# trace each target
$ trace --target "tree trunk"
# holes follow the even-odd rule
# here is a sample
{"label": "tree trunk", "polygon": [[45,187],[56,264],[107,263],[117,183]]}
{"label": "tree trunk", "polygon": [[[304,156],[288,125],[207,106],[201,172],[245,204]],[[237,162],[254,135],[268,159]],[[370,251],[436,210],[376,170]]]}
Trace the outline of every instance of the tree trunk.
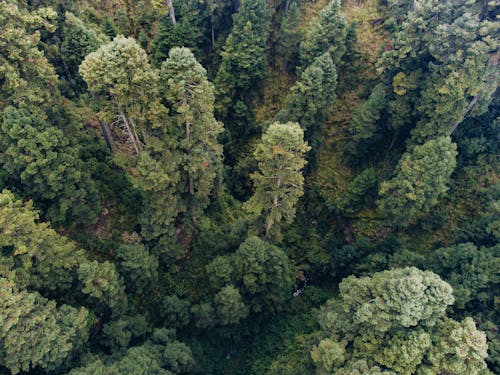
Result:
{"label": "tree trunk", "polygon": [[130,124],[117,99],[116,96],[112,96],[115,102],[120,113],[120,118],[122,119],[125,130],[129,139],[132,144],[137,155],[139,154],[141,149],[135,130]]}
{"label": "tree trunk", "polygon": [[288,15],[289,8],[290,6],[291,0],[287,0],[285,7],[285,15]]}
{"label": "tree trunk", "polygon": [[108,124],[106,122],[99,120],[99,123],[104,137],[106,142],[112,153],[116,153],[117,149],[114,140],[111,129],[110,129]]}
{"label": "tree trunk", "polygon": [[175,28],[176,25],[176,21],[175,10],[173,5],[172,0],[166,0],[167,5],[169,13],[170,18],[172,23]]}
{"label": "tree trunk", "polygon": [[215,50],[215,34],[213,22],[213,16],[211,19],[211,44],[212,50]]}
{"label": "tree trunk", "polygon": [[[474,96],[464,112],[460,120],[455,123],[452,128],[449,134],[451,136],[458,126],[463,122],[465,118],[474,107],[477,103],[481,97],[484,91],[481,90]],[[492,66],[496,66],[498,61],[498,54],[496,53],[490,55],[488,62],[487,69]],[[496,69],[495,71],[487,75],[484,81],[487,84],[491,83],[495,78]]]}

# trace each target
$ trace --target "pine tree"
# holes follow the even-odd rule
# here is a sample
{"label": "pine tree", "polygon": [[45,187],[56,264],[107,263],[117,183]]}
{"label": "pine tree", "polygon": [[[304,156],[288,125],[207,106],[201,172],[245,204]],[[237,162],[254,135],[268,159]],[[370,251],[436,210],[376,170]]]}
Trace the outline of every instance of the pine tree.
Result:
{"label": "pine tree", "polygon": [[[251,110],[247,105],[259,86],[260,81],[264,78],[267,64],[267,42],[270,26],[270,12],[265,0],[242,0],[238,13],[233,16],[233,28],[226,41],[221,54],[222,59],[215,79],[216,95],[216,111],[218,116],[224,123],[229,133],[229,143],[238,144],[254,131],[251,122]],[[232,147],[231,158],[235,156],[237,150]]]}
{"label": "pine tree", "polygon": [[161,92],[171,110],[169,119],[174,127],[171,132],[173,138],[177,144],[176,150],[182,157],[179,167],[182,172],[176,188],[185,202],[191,220],[195,220],[209,204],[210,197],[217,189],[217,184],[221,183],[222,161],[222,147],[218,142],[218,137],[223,130],[222,124],[214,118],[214,97],[212,84],[208,82],[205,69],[197,62],[193,54],[187,48],[174,48],[169,52],[169,57],[162,65],[160,74]]}
{"label": "pine tree", "polygon": [[7,175],[9,184],[20,186],[25,196],[31,196],[39,206],[54,223],[66,223],[70,221],[89,224],[95,222],[100,208],[100,204],[95,185],[82,161],[78,157],[78,149],[71,145],[61,130],[49,124],[45,114],[34,108],[26,109],[18,109],[9,105],[3,112],[3,120],[0,125],[2,132],[0,136],[0,164]]}
{"label": "pine tree", "polygon": [[263,134],[261,141],[258,145],[254,154],[259,166],[259,172],[253,173],[251,177],[254,183],[254,195],[243,206],[249,212],[264,216],[266,238],[274,224],[280,224],[283,218],[288,224],[294,220],[297,201],[303,194],[304,179],[301,171],[306,164],[304,154],[311,149],[304,140],[304,132],[297,123],[290,122],[283,124],[275,122]]}
{"label": "pine tree", "polygon": [[438,199],[448,190],[448,181],[456,165],[456,145],[452,143],[450,137],[440,137],[429,141],[420,146],[415,146],[411,151],[404,154],[399,163],[396,176],[392,179],[381,184],[379,206],[382,210],[390,215],[390,221],[401,226],[407,225],[417,218],[423,212],[428,211],[438,203]]}
{"label": "pine tree", "polygon": [[332,0],[326,7],[322,9],[319,15],[311,20],[306,30],[303,41],[300,45],[300,51],[301,65],[303,69],[313,63],[316,58],[322,55],[326,52],[329,52],[335,65],[338,66],[346,50],[347,24],[344,17],[340,12],[341,0]]}
{"label": "pine tree", "polygon": [[311,146],[311,152],[309,156],[310,162],[314,162],[321,143],[321,127],[327,118],[327,111],[331,106],[335,98],[335,91],[337,84],[337,73],[329,52],[327,52],[315,59],[313,63],[304,70],[299,81],[292,87],[286,99],[284,108],[276,115],[275,120],[283,123],[288,122],[298,122],[305,133],[305,138]]}
{"label": "pine tree", "polygon": [[12,193],[6,190],[0,194],[0,255],[0,277],[8,278],[16,283],[17,287],[24,289],[37,290],[43,290],[52,294],[66,293],[71,290],[74,269],[81,263],[85,261],[85,256],[82,250],[78,249],[73,242],[59,235],[45,223],[38,223],[39,217],[31,202],[24,203],[16,199]]}
{"label": "pine tree", "polygon": [[2,40],[0,40],[0,111],[8,105],[39,105],[52,102],[52,97],[56,88],[57,78],[53,68],[49,63],[43,53],[39,48],[40,40],[40,29],[46,29],[52,32],[55,28],[52,22],[56,17],[56,13],[50,8],[39,8],[32,12],[18,7],[17,2],[10,0],[0,2],[0,28],[2,32]]}
{"label": "pine tree", "polygon": [[1,344],[0,357],[0,363],[10,370],[13,375],[21,371],[27,371],[38,367],[49,370],[54,370],[72,357],[87,341],[89,326],[89,312],[84,308],[77,309],[66,304],[56,308],[56,303],[43,298],[36,292],[32,293],[19,290],[8,280],[0,277],[0,340]]}
{"label": "pine tree", "polygon": [[102,115],[104,121],[111,122],[121,129],[128,145],[136,155],[141,152],[146,137],[145,132],[147,123],[158,124],[159,115],[165,112],[165,108],[158,102],[158,74],[150,65],[146,54],[133,38],[126,38],[118,35],[113,41],[100,47],[97,51],[93,52],[86,56],[79,69],[81,75],[87,84],[89,90],[95,95],[102,95],[106,111]]}

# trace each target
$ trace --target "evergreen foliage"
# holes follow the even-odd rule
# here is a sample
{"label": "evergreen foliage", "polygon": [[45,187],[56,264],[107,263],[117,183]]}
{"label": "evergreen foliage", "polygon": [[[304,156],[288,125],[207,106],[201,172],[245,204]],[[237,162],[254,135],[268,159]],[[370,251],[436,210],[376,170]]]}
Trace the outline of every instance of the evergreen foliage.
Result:
{"label": "evergreen foliage", "polygon": [[253,196],[245,203],[244,208],[249,212],[264,216],[266,238],[275,223],[280,224],[283,218],[288,224],[293,220],[298,199],[303,195],[303,186],[304,180],[301,171],[306,164],[304,155],[310,148],[304,140],[303,131],[297,123],[289,122],[284,124],[276,122],[270,126],[263,135],[261,142],[257,147],[254,155],[259,164],[259,171],[251,175],[255,191]]}
{"label": "evergreen foliage", "polygon": [[405,225],[415,219],[420,211],[428,211],[438,203],[438,199],[448,190],[447,184],[450,176],[456,165],[456,145],[452,143],[450,137],[440,137],[429,141],[422,145],[418,146],[408,153],[404,154],[399,163],[396,176],[392,179],[381,184],[379,207],[384,211],[391,214],[391,220],[396,221],[401,225]]}
{"label": "evergreen foliage", "polygon": [[301,1],[297,0],[144,0],[130,1],[2,0],[0,6],[0,374],[166,374],[323,374],[482,375],[500,373],[499,282],[500,190],[498,175],[500,97],[498,87],[499,5],[496,1],[468,0]]}

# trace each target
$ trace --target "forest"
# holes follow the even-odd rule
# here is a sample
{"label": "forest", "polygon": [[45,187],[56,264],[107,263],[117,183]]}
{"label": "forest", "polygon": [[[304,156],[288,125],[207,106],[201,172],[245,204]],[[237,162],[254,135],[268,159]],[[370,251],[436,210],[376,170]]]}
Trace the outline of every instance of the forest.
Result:
{"label": "forest", "polygon": [[205,374],[210,375],[475,375],[500,374],[500,183],[498,164],[500,140],[499,50],[500,1],[493,0],[0,0],[0,374],[135,375]]}

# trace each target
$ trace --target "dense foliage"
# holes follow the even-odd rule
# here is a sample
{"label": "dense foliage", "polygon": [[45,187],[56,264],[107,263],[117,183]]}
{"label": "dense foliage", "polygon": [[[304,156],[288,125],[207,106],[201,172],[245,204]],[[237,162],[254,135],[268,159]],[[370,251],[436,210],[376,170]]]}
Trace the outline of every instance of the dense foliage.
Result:
{"label": "dense foliage", "polygon": [[497,164],[500,144],[498,79],[499,1],[469,0],[136,0],[124,1],[2,0],[0,12],[0,374],[270,374],[426,374],[478,375],[500,373],[500,189]]}

